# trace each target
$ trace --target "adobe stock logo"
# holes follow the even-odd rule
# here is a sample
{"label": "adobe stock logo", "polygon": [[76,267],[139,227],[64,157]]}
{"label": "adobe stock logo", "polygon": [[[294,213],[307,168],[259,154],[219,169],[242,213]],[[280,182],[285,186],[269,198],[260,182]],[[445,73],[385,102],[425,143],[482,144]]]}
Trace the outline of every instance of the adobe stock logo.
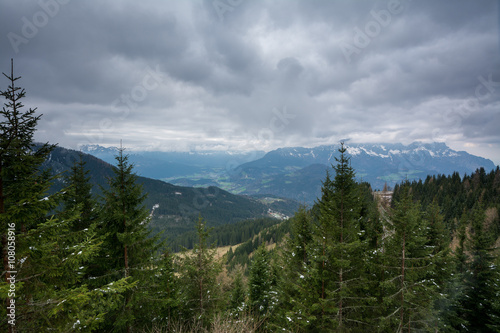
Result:
{"label": "adobe stock logo", "polygon": [[34,13],[30,19],[24,15],[21,19],[22,24],[21,28],[20,35],[12,31],[7,33],[7,37],[15,53],[18,54],[20,45],[29,43],[29,41],[36,37],[40,30],[49,23],[50,19],[55,17],[59,13],[61,5],[65,5],[71,1],[69,0],[39,0],[38,3],[40,10]]}
{"label": "adobe stock logo", "polygon": [[[500,87],[500,82],[493,81],[493,75],[489,74],[487,78],[486,78],[481,75],[476,78],[480,82],[475,86],[473,98],[469,98],[468,101],[455,108],[451,108],[442,114],[443,119],[445,123],[448,132],[452,127],[457,128],[462,127],[467,118],[471,116],[473,113],[481,110],[481,106],[485,104],[495,94],[497,94]],[[432,133],[432,137],[434,141],[446,139],[446,135],[443,134],[441,128],[435,128]]]}
{"label": "adobe stock logo", "polygon": [[373,39],[380,35],[382,30],[390,25],[392,21],[392,17],[395,15],[401,14],[405,8],[403,4],[398,0],[390,0],[387,4],[387,9],[383,9],[378,11],[372,10],[370,11],[370,15],[373,19],[365,23],[364,30],[355,25],[354,31],[354,35],[351,42],[340,42],[339,46],[347,62],[351,63],[353,54],[359,55],[361,51],[369,46]]}

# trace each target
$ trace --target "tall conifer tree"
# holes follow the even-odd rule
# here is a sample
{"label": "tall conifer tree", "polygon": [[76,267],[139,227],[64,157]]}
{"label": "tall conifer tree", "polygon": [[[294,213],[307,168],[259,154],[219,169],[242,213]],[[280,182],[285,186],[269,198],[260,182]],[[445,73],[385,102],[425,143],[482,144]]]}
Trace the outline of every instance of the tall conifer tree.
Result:
{"label": "tall conifer tree", "polygon": [[[150,231],[148,227],[149,213],[144,204],[145,196],[141,185],[137,183],[137,177],[133,171],[133,165],[128,162],[128,156],[124,154],[124,150],[122,147],[116,157],[117,165],[114,169],[114,177],[108,180],[108,189],[103,189],[104,205],[102,211],[102,232],[107,234],[103,249],[101,265],[103,271],[108,273],[103,276],[108,282],[131,277],[130,281],[138,281],[142,279],[143,275],[152,273],[151,268],[154,264],[154,258],[159,248],[158,237],[149,237]],[[121,308],[108,316],[108,321],[113,321],[114,329],[125,329],[129,331],[138,321],[134,316],[135,308],[141,301],[149,286],[140,284],[136,291],[127,293]]]}
{"label": "tall conifer tree", "polygon": [[495,239],[492,237],[494,234],[492,227],[485,224],[485,211],[481,203],[477,203],[469,216],[470,218],[469,238],[465,243],[469,258],[464,262],[465,268],[461,276],[462,276],[464,287],[458,312],[459,317],[466,322],[455,328],[466,327],[469,331],[480,332],[497,332],[500,328],[500,313],[498,310],[498,302],[495,302],[500,290],[498,279],[500,275],[499,268],[495,265],[494,246]]}
{"label": "tall conifer tree", "polygon": [[[40,171],[42,164],[49,155],[54,146],[47,144],[37,147],[33,140],[37,123],[41,116],[35,113],[36,109],[23,110],[22,100],[25,96],[25,91],[16,85],[19,78],[14,76],[12,64],[11,75],[5,75],[10,83],[8,89],[0,93],[7,101],[1,111],[0,130],[0,222],[3,237],[2,244],[5,282],[0,285],[2,298],[8,303],[15,305],[15,328],[20,331],[31,331],[43,329],[50,329],[56,331],[65,331],[85,326],[89,329],[95,329],[103,320],[102,314],[113,306],[114,301],[128,286],[122,280],[112,286],[106,286],[106,291],[90,289],[85,285],[83,278],[88,263],[98,252],[98,243],[94,232],[89,230],[85,233],[72,233],[72,228],[80,213],[78,209],[57,212],[57,208],[61,202],[61,192],[49,196],[48,192],[54,178],[48,171]],[[14,329],[13,325],[2,322],[2,328]],[[7,318],[5,311],[6,307],[2,307],[1,316]]]}
{"label": "tall conifer tree", "polygon": [[347,149],[342,141],[339,149],[340,157],[336,159],[337,165],[333,166],[336,175],[332,181],[328,175],[323,185],[322,197],[319,203],[318,227],[315,231],[317,243],[321,249],[319,254],[321,259],[317,268],[320,273],[321,293],[319,306],[322,312],[323,322],[322,326],[326,329],[333,327],[338,331],[346,331],[363,325],[363,320],[359,316],[359,309],[366,303],[365,295],[361,296],[360,291],[364,283],[364,250],[366,243],[360,239],[362,234],[360,229],[361,211],[361,202],[359,186],[355,180],[355,173],[350,164],[350,159],[347,155]]}
{"label": "tall conifer tree", "polygon": [[363,260],[362,255],[364,253],[360,239],[360,225],[359,227],[361,204],[359,194],[359,187],[355,180],[355,173],[350,164],[350,158],[346,155],[347,150],[342,141],[339,151],[340,153],[340,158],[336,159],[337,163],[334,167],[335,175],[333,182],[334,191],[332,201],[335,223],[335,233],[336,243],[334,243],[332,249],[336,258],[333,263],[336,267],[338,288],[333,297],[337,299],[339,331],[344,331],[344,326],[347,331],[349,326],[356,326],[352,323],[359,321],[359,318],[355,318],[356,308],[360,306],[357,300],[356,289],[359,288],[362,275]]}
{"label": "tall conifer tree", "polygon": [[424,329],[431,327],[435,324],[435,318],[432,312],[432,305],[437,293],[436,290],[438,286],[434,277],[431,277],[431,272],[435,270],[435,265],[433,261],[432,247],[426,245],[428,238],[428,222],[423,218],[419,203],[414,203],[408,184],[403,184],[400,195],[399,201],[395,203],[395,207],[391,217],[392,227],[391,234],[387,237],[384,250],[385,266],[387,271],[386,280],[382,283],[385,294],[384,305],[386,312],[382,325],[386,330],[399,331],[403,330]]}
{"label": "tall conifer tree", "polygon": [[231,315],[235,317],[239,317],[245,310],[246,302],[247,299],[246,294],[246,289],[243,280],[243,274],[240,267],[234,274],[234,279],[232,283],[232,290],[230,294],[229,309]]}
{"label": "tall conifer tree", "polygon": [[307,330],[312,318],[307,315],[310,313],[309,305],[313,302],[315,297],[311,295],[312,276],[311,271],[311,246],[313,241],[312,218],[311,214],[302,205],[291,220],[291,232],[290,237],[281,249],[280,264],[283,269],[280,273],[281,281],[279,288],[280,292],[277,318],[278,316],[281,320],[280,325],[292,331],[299,330]]}
{"label": "tall conifer tree", "polygon": [[97,220],[97,204],[92,196],[92,185],[90,182],[89,170],[85,169],[85,164],[82,153],[79,153],[79,161],[75,161],[65,179],[69,186],[65,191],[63,198],[63,202],[66,210],[73,210],[77,208],[81,211],[80,215],[72,227],[74,231],[79,231],[90,227],[91,224]]}
{"label": "tall conifer tree", "polygon": [[330,327],[335,327],[335,321],[333,317],[337,311],[336,304],[327,295],[328,290],[337,288],[331,285],[335,280],[330,277],[335,273],[331,264],[331,245],[334,241],[334,236],[333,232],[334,228],[333,209],[331,203],[333,196],[333,187],[329,172],[327,171],[326,178],[322,186],[322,195],[320,200],[316,205],[316,222],[313,226],[312,231],[313,238],[311,244],[309,257],[311,258],[309,273],[306,277],[309,286],[306,293],[311,295],[310,300],[306,307],[307,312],[303,314],[306,318],[310,318],[308,328],[312,330],[321,330]]}
{"label": "tall conifer tree", "polygon": [[269,254],[265,247],[265,243],[262,243],[258,249],[254,253],[250,269],[250,274],[248,284],[250,306],[253,312],[259,316],[263,316],[269,311],[271,300],[271,280],[270,261]]}
{"label": "tall conifer tree", "polygon": [[209,230],[206,227],[206,223],[200,215],[196,226],[197,236],[197,242],[194,247],[193,251],[189,253],[185,250],[180,263],[180,269],[181,275],[185,281],[182,285],[181,295],[186,319],[196,318],[206,325],[216,309],[218,305],[218,300],[220,293],[220,289],[217,283],[217,277],[221,270],[221,264],[215,259],[216,250],[208,245]]}

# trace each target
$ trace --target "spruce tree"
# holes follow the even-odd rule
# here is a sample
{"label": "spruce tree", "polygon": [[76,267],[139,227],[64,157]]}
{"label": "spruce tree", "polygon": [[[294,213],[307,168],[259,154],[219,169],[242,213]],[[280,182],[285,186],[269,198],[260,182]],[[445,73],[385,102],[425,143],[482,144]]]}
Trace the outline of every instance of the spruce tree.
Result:
{"label": "spruce tree", "polygon": [[[0,140],[0,207],[3,265],[5,282],[9,283],[13,269],[9,269],[8,246],[8,236],[13,237],[11,241],[17,248],[15,252],[19,255],[21,243],[15,244],[15,237],[21,233],[25,233],[36,225],[42,215],[55,206],[55,197],[39,200],[45,197],[45,193],[50,186],[50,176],[47,172],[43,173],[38,172],[38,169],[55,146],[44,144],[40,149],[34,151],[34,134],[41,115],[36,115],[36,108],[24,111],[22,101],[26,94],[25,90],[15,84],[21,77],[14,77],[13,61],[11,61],[11,75],[3,74],[9,82],[8,88],[0,93],[6,100],[0,114],[2,118],[0,124],[1,135]],[[11,298],[7,297],[5,301],[7,306],[10,302]],[[8,235],[9,228],[12,235]]]}
{"label": "spruce tree", "polygon": [[384,272],[385,268],[382,266],[383,254],[383,247],[384,227],[379,209],[387,205],[386,198],[379,202],[374,195],[369,184],[365,183],[360,183],[359,188],[361,203],[361,209],[359,223],[360,227],[359,234],[362,245],[363,253],[358,262],[361,266],[357,269],[361,271],[359,282],[356,289],[356,293],[359,301],[358,306],[355,310],[360,323],[364,323],[357,326],[356,331],[364,331],[377,325],[378,319],[383,313],[381,305],[383,301],[383,292],[379,282],[384,280]]}
{"label": "spruce tree", "polygon": [[230,298],[229,310],[231,315],[237,318],[245,311],[246,303],[246,291],[245,286],[243,280],[243,274],[240,268],[235,273],[234,279],[232,283]]}
{"label": "spruce tree", "polygon": [[[498,283],[499,269],[495,264],[493,233],[490,226],[485,225],[485,212],[481,203],[477,203],[470,215],[469,239],[466,240],[467,258],[462,276],[464,287],[462,296],[460,300],[460,308],[457,315],[465,322],[459,323],[469,331],[480,332],[496,332],[500,328],[499,323],[500,314],[497,307],[499,304],[494,301],[497,297],[499,288]],[[456,327],[458,330],[462,327]]]}
{"label": "spruce tree", "polygon": [[464,279],[467,269],[468,256],[467,243],[467,230],[470,219],[469,212],[463,211],[459,221],[455,236],[457,243],[453,253],[452,260],[453,269],[452,276],[446,285],[444,294],[446,298],[438,299],[436,308],[440,311],[439,315],[440,325],[443,332],[458,332],[466,328],[467,322],[462,315],[464,311],[462,302],[465,290]]}
{"label": "spruce tree", "polygon": [[158,327],[165,327],[168,333],[173,329],[172,324],[178,321],[180,310],[180,281],[175,269],[174,256],[167,250],[158,258],[151,262],[151,266],[141,275],[139,283],[137,287],[138,291],[135,295],[134,314],[137,319],[134,326],[143,328],[150,327],[152,324]]}
{"label": "spruce tree", "polygon": [[500,282],[499,284],[500,278],[500,257],[497,252],[497,256],[493,265],[493,281],[496,281],[492,284],[493,292],[493,298],[490,305],[491,307],[491,311],[488,316],[489,323],[487,324],[488,328],[494,331],[500,331]]}
{"label": "spruce tree", "polygon": [[365,324],[359,310],[365,306],[369,299],[363,289],[365,284],[365,259],[366,241],[361,239],[363,233],[360,227],[361,215],[361,209],[360,186],[356,183],[354,170],[350,165],[350,158],[346,155],[347,149],[342,142],[339,149],[340,157],[336,159],[337,165],[333,166],[335,177],[331,180],[328,173],[322,189],[322,196],[318,204],[317,226],[314,231],[315,244],[311,257],[315,258],[314,270],[316,277],[311,284],[319,286],[319,298],[311,307],[318,323],[317,329],[343,331],[361,329]]}
{"label": "spruce tree", "polygon": [[179,280],[176,275],[174,259],[173,255],[167,250],[163,255],[160,263],[159,278],[159,285],[156,291],[155,299],[160,302],[160,315],[167,319],[167,331],[172,321],[178,318],[180,302],[180,291]]}
{"label": "spruce tree", "polygon": [[[116,157],[117,165],[113,170],[114,176],[108,180],[108,188],[103,188],[103,205],[101,217],[101,232],[107,235],[104,243],[99,265],[105,274],[101,274],[101,280],[108,282],[130,277],[129,282],[139,281],[149,274],[152,274],[151,268],[154,264],[157,253],[160,245],[157,237],[150,237],[150,231],[148,227],[149,213],[144,204],[145,196],[141,185],[137,183],[137,177],[133,171],[133,165],[128,162],[128,156],[124,154],[124,150],[122,147]],[[130,292],[125,295],[123,303],[120,309],[108,315],[108,321],[113,323],[114,329],[123,329],[130,330],[134,325],[138,325],[138,320],[134,315],[136,307],[140,304],[143,297],[148,291],[149,285],[139,283],[134,292]]]}
{"label": "spruce tree", "polygon": [[438,286],[434,277],[429,277],[436,269],[433,261],[432,248],[426,245],[428,239],[427,232],[427,221],[423,218],[419,203],[414,203],[408,184],[403,184],[401,191],[399,201],[395,203],[395,207],[391,217],[391,234],[385,239],[384,256],[384,265],[387,271],[386,278],[382,285],[385,295],[384,301],[385,313],[380,325],[386,330],[397,331],[419,329],[428,329],[436,323],[432,311],[432,306],[436,296]]}
{"label": "spruce tree", "polygon": [[137,178],[133,171],[133,165],[128,162],[128,156],[124,154],[124,150],[122,147],[115,158],[117,162],[117,166],[113,168],[114,177],[108,180],[108,188],[103,188],[103,195],[104,203],[102,214],[104,229],[108,234],[107,249],[110,260],[110,264],[108,267],[121,271],[120,275],[124,277],[129,277],[131,268],[142,263],[150,256],[149,249],[142,246],[147,239],[149,232],[147,228],[149,213],[143,205],[146,196],[143,192],[142,187],[137,182]]}
{"label": "spruce tree", "polygon": [[[0,285],[2,298],[9,304],[15,305],[15,316],[10,323],[2,321],[2,329],[14,330],[14,322],[16,330],[23,331],[45,330],[64,331],[82,328],[95,329],[102,321],[104,312],[113,307],[114,302],[128,286],[123,280],[112,286],[105,286],[103,290],[89,289],[84,282],[84,275],[89,262],[97,253],[100,246],[93,230],[78,232],[72,232],[73,225],[79,217],[79,209],[59,211],[62,193],[49,195],[48,192],[55,178],[48,171],[41,171],[42,164],[49,155],[54,146],[47,144],[40,146],[35,145],[33,138],[40,115],[36,115],[36,109],[23,110],[22,100],[25,96],[25,91],[16,85],[20,77],[14,77],[12,64],[11,75],[5,75],[9,81],[8,89],[0,93],[7,101],[1,111],[0,130],[0,223],[2,230],[2,247],[4,258],[4,270],[5,282]],[[6,307],[2,307],[1,315],[7,319],[5,311]]]}
{"label": "spruce tree", "polygon": [[306,306],[304,316],[306,316],[309,329],[313,330],[325,330],[329,327],[332,328],[336,326],[336,322],[334,317],[338,310],[334,301],[328,297],[328,290],[335,290],[336,288],[333,284],[336,279],[331,277],[336,274],[331,263],[332,262],[331,245],[335,241],[333,232],[334,228],[333,208],[331,204],[334,190],[329,172],[327,171],[326,179],[323,183],[321,200],[316,205],[317,223],[313,225],[313,238],[310,250],[311,266],[309,270],[309,274],[305,278],[309,287],[305,293],[311,295],[310,300]]}
{"label": "spruce tree", "polygon": [[353,323],[360,321],[360,318],[356,318],[356,309],[362,305],[357,300],[359,297],[357,290],[361,284],[363,261],[363,244],[360,240],[360,209],[361,209],[358,185],[355,180],[355,174],[354,170],[350,165],[350,158],[345,155],[347,150],[342,141],[339,151],[341,156],[336,160],[338,164],[334,168],[336,174],[333,181],[334,191],[332,203],[334,207],[334,213],[336,232],[337,244],[333,244],[333,249],[337,259],[335,263],[338,274],[338,290],[334,294],[337,299],[339,331],[343,331],[344,327],[357,326]]}
{"label": "spruce tree", "polygon": [[292,237],[290,241],[291,253],[291,264],[295,266],[294,268],[300,272],[303,268],[304,265],[308,263],[308,249],[310,244],[312,240],[312,229],[311,231],[312,223],[311,217],[305,206],[301,206],[293,218],[291,227]]}
{"label": "spruce tree", "polygon": [[308,316],[309,311],[308,307],[313,301],[310,294],[311,282],[311,245],[313,240],[312,227],[312,218],[310,214],[303,205],[291,219],[291,234],[281,249],[280,264],[282,268],[280,275],[281,278],[279,303],[277,316],[282,320],[277,324],[292,331],[299,330],[305,330],[308,328],[312,318]]}
{"label": "spruce tree", "polygon": [[191,253],[184,249],[180,265],[180,272],[182,277],[185,282],[182,284],[181,299],[185,320],[199,320],[206,326],[217,308],[220,294],[220,289],[217,283],[217,277],[221,270],[221,264],[216,259],[216,249],[208,245],[209,231],[206,227],[206,223],[200,215],[196,224],[197,237],[197,241]]}
{"label": "spruce tree", "polygon": [[270,308],[271,304],[271,291],[272,285],[271,281],[270,260],[269,255],[263,242],[254,253],[250,268],[250,273],[248,282],[249,298],[249,304],[252,312],[260,318],[266,315]]}
{"label": "spruce tree", "polygon": [[81,213],[77,220],[73,225],[73,231],[79,231],[90,227],[92,223],[96,222],[97,216],[97,204],[92,195],[92,186],[89,175],[90,171],[85,168],[86,163],[83,159],[82,153],[79,154],[79,160],[74,163],[65,178],[66,183],[69,184],[63,196],[64,209],[70,211],[78,207]]}
{"label": "spruce tree", "polygon": [[441,209],[435,199],[428,206],[425,215],[427,222],[427,241],[425,246],[431,250],[432,264],[433,269],[428,270],[427,278],[435,282],[436,286],[435,302],[434,307],[439,314],[435,317],[435,322],[434,326],[445,331],[450,328],[445,317],[450,315],[450,309],[454,307],[456,295],[455,287],[456,287],[453,273],[456,267],[455,262],[452,257],[449,245],[450,243],[450,237],[444,223],[444,217],[441,213]]}
{"label": "spruce tree", "polygon": [[[37,123],[42,115],[35,116],[36,109],[22,110],[24,106],[21,101],[25,96],[25,90],[15,85],[20,78],[13,75],[13,61],[11,61],[11,75],[3,74],[9,81],[8,89],[0,93],[6,100],[1,112],[2,119],[0,123],[1,135],[0,140],[0,209],[2,244],[3,270],[5,293],[2,293],[3,304],[1,314],[5,319],[5,308],[16,305],[16,293],[20,294],[20,284],[12,292],[7,288],[12,280],[12,287],[16,286],[17,272],[18,268],[16,260],[22,250],[19,238],[21,231],[25,233],[34,225],[40,214],[45,212],[55,204],[53,199],[49,202],[36,200],[31,202],[34,198],[42,196],[49,183],[46,173],[42,177],[36,170],[53,148],[47,144],[38,151],[33,151],[33,138]],[[22,316],[19,299],[17,299],[17,318]],[[14,317],[10,325],[5,327],[12,332],[16,318]],[[34,186],[37,181],[44,181],[38,186]],[[35,219],[28,219],[35,216]]]}

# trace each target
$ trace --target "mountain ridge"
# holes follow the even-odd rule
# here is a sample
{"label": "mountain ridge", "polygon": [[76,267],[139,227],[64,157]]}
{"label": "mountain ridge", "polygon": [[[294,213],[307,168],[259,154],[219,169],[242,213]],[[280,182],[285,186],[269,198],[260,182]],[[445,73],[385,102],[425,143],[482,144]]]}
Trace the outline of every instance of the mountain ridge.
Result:
{"label": "mountain ridge", "polygon": [[[196,153],[193,160],[183,159],[186,155],[169,153],[171,160],[164,158],[163,162],[155,171],[154,178],[166,180],[172,184],[184,186],[217,186],[233,193],[251,195],[262,195],[266,194],[290,198],[311,205],[320,193],[321,183],[331,165],[335,165],[340,144],[333,144],[314,147],[283,147],[264,153],[248,153],[237,158],[226,158],[223,163],[211,161],[201,152]],[[494,169],[496,165],[490,160],[462,151],[455,151],[442,142],[427,142],[416,141],[409,144],[395,143],[345,143],[346,147],[357,176],[358,181],[365,181],[370,183],[373,189],[382,189],[386,183],[391,187],[405,179],[412,180],[425,179],[428,175],[449,174],[457,172],[461,175],[469,174],[482,167],[488,170]],[[143,158],[138,166],[138,172],[146,170]],[[183,162],[178,172],[173,165]],[[154,153],[142,152],[147,157]],[[98,146],[92,149],[98,150]]]}
{"label": "mountain ridge", "polygon": [[[455,151],[442,142],[430,143],[414,142],[408,145],[387,143],[364,144],[358,143],[346,144],[347,153],[351,159],[351,163],[357,175],[358,181],[368,181],[374,189],[382,189],[386,183],[393,186],[405,179],[412,180],[423,179],[429,175],[450,174],[457,172],[461,175],[471,173],[482,167],[488,170],[492,170],[496,167],[491,160],[476,156],[463,151]],[[318,196],[321,182],[324,178],[329,167],[336,164],[335,158],[339,156],[338,150],[339,144],[309,148],[301,147],[287,147],[273,150],[260,159],[240,165],[232,177],[233,182],[239,184],[246,189],[240,193],[251,194],[255,192],[265,193],[261,190],[257,191],[256,187],[251,185],[261,182],[266,184],[276,183],[277,179],[281,179],[280,185],[270,189],[266,193],[278,194],[288,193],[287,197],[305,201],[311,205]],[[306,183],[305,188],[294,188],[288,184]],[[316,165],[314,173],[308,167]],[[314,184],[307,184],[305,176]]]}
{"label": "mountain ridge", "polygon": [[[299,203],[290,202],[283,199],[278,203],[265,204],[260,200],[242,195],[236,195],[214,186],[203,188],[196,188],[171,184],[163,181],[137,175],[137,182],[143,186],[143,191],[148,194],[144,203],[145,207],[150,210],[152,219],[151,226],[154,232],[165,231],[171,237],[193,229],[199,214],[204,218],[209,226],[214,226],[233,223],[243,220],[268,216],[270,210],[287,215],[292,215]],[[62,174],[70,170],[71,166],[82,157],[90,176],[94,195],[100,196],[100,186],[107,187],[107,179],[114,175],[113,170],[114,166],[94,156],[61,147],[55,147],[42,167],[51,169],[54,174]],[[51,191],[60,190],[66,186],[64,179],[57,179]]]}

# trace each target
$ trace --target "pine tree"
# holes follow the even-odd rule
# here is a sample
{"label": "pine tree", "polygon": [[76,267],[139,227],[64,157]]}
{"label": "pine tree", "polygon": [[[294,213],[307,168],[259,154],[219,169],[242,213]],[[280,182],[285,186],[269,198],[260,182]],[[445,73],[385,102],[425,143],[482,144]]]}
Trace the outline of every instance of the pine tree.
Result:
{"label": "pine tree", "polygon": [[[128,162],[128,156],[123,154],[124,150],[122,147],[116,157],[117,165],[114,169],[114,177],[108,180],[108,189],[102,189],[104,202],[101,218],[102,222],[101,231],[107,235],[101,256],[101,261],[98,266],[105,274],[101,274],[104,281],[109,282],[131,277],[130,282],[142,280],[145,275],[152,274],[151,268],[154,264],[156,255],[159,248],[158,237],[150,237],[150,231],[148,227],[149,213],[143,204],[146,197],[143,193],[142,186],[137,183],[137,177],[133,172],[133,165]],[[148,292],[149,285],[139,284],[135,292],[130,292],[126,294],[121,308],[108,316],[108,322],[112,321],[114,329],[123,329],[130,330],[134,325],[138,325],[138,319],[134,317],[135,309]]]}
{"label": "pine tree", "polygon": [[385,330],[399,331],[403,330],[424,329],[431,327],[435,324],[435,319],[432,313],[432,305],[436,295],[437,284],[434,278],[429,276],[431,272],[435,271],[435,266],[432,261],[432,248],[427,246],[427,221],[423,218],[419,203],[414,203],[408,184],[403,184],[399,201],[395,203],[395,207],[391,217],[392,227],[392,233],[386,240],[384,251],[385,265],[387,273],[386,279],[382,284],[385,294],[384,305],[386,313],[381,324]]}
{"label": "pine tree", "polygon": [[173,322],[175,322],[179,319],[180,305],[180,282],[175,270],[174,257],[167,249],[157,260],[151,262],[150,269],[141,275],[139,283],[137,288],[140,293],[136,293],[134,308],[134,314],[137,319],[135,326],[143,328],[150,327],[153,322],[156,326],[166,328],[167,332],[171,331]]}
{"label": "pine tree", "polygon": [[242,312],[245,311],[246,303],[246,291],[245,286],[243,280],[243,274],[240,268],[239,270],[236,271],[234,279],[232,285],[230,299],[229,309],[231,314],[235,317],[239,317]]}
{"label": "pine tree", "polygon": [[[126,282],[120,281],[112,286],[107,285],[105,291],[88,288],[83,282],[83,277],[88,263],[97,254],[99,247],[94,229],[75,233],[71,231],[75,222],[79,217],[79,210],[57,212],[61,202],[61,193],[47,195],[54,178],[49,171],[40,171],[42,164],[49,155],[54,146],[47,144],[37,148],[33,141],[37,123],[41,116],[35,114],[36,109],[23,110],[22,100],[26,92],[15,84],[21,77],[14,77],[12,64],[11,75],[5,75],[10,83],[8,89],[0,94],[7,99],[1,112],[0,129],[2,133],[0,140],[0,222],[3,237],[2,244],[5,282],[0,285],[2,298],[15,307],[15,318],[11,317],[9,325],[2,321],[2,328],[12,331],[14,322],[16,330],[27,331],[50,329],[56,331],[65,331],[86,326],[90,329],[95,329],[103,320],[102,314],[108,309],[113,307],[114,302],[128,286]],[[2,307],[1,315],[6,318],[5,307]]]}
{"label": "pine tree", "polygon": [[292,224],[291,228],[292,234],[292,239],[290,240],[292,260],[292,265],[300,272],[304,265],[308,263],[308,248],[312,240],[312,232],[311,228],[312,224],[311,217],[309,213],[304,206],[301,206],[297,212],[292,220]]}
{"label": "pine tree", "polygon": [[[20,78],[14,76],[13,61],[11,61],[11,75],[3,74],[9,82],[8,89],[0,93],[6,100],[1,112],[2,120],[0,124],[1,135],[0,140],[0,208],[3,267],[6,285],[11,281],[11,271],[16,271],[10,267],[8,254],[9,236],[16,249],[12,251],[19,257],[21,244],[15,242],[16,234],[25,233],[36,225],[39,218],[55,205],[54,197],[49,200],[40,200],[50,185],[50,175],[46,173],[40,174],[37,170],[54,147],[45,143],[39,150],[34,150],[33,138],[40,115],[36,115],[36,108],[23,111],[22,99],[26,96],[25,90],[15,85]],[[9,305],[13,297],[5,297],[5,306]]]}
{"label": "pine tree", "polygon": [[493,298],[491,301],[491,311],[488,316],[489,322],[487,325],[490,330],[496,331],[500,331],[500,282],[499,284],[500,278],[500,257],[498,254],[492,267],[493,271],[493,279],[494,283],[492,285],[493,291],[492,296],[493,294]]}
{"label": "pine tree", "polygon": [[361,203],[361,207],[359,223],[359,238],[362,244],[363,253],[357,264],[361,266],[357,269],[361,271],[359,283],[357,284],[356,293],[359,301],[358,306],[355,310],[357,312],[356,316],[361,324],[355,329],[351,325],[352,331],[364,331],[377,325],[378,319],[383,313],[381,305],[383,302],[383,292],[379,282],[384,280],[384,268],[382,267],[383,253],[383,246],[384,228],[379,209],[387,205],[386,199],[381,199],[385,202],[379,202],[373,194],[371,187],[368,183],[360,183],[359,188]]}
{"label": "pine tree", "polygon": [[65,178],[67,184],[69,185],[63,196],[64,209],[70,211],[78,207],[81,213],[78,219],[73,226],[74,231],[79,231],[90,227],[91,224],[97,220],[97,204],[92,196],[92,185],[90,182],[89,170],[85,168],[85,163],[82,157],[82,152],[79,155],[79,160],[75,162],[70,171]]}
{"label": "pine tree", "polygon": [[266,249],[263,242],[260,247],[255,251],[252,259],[248,284],[249,296],[249,304],[252,311],[255,314],[259,317],[262,317],[266,315],[270,309],[271,303],[271,291],[272,283],[271,279],[270,262],[269,254]]}
{"label": "pine tree", "polygon": [[159,286],[156,291],[156,293],[160,292],[160,295],[156,295],[156,299],[160,301],[160,315],[167,319],[167,331],[171,323],[174,320],[178,317],[180,302],[180,291],[179,280],[176,275],[173,255],[167,250],[163,255],[161,264],[159,277],[160,281]]}
{"label": "pine tree", "polygon": [[182,286],[181,296],[185,313],[185,319],[194,319],[199,320],[206,325],[217,308],[220,289],[217,283],[217,277],[221,271],[221,264],[215,259],[216,252],[215,248],[208,245],[209,231],[206,227],[206,223],[200,215],[196,226],[197,236],[198,240],[190,254],[185,248],[180,264],[180,272],[182,277],[185,282]]}
{"label": "pine tree", "polygon": [[427,231],[427,242],[425,246],[431,250],[432,263],[433,269],[428,270],[427,278],[436,283],[436,295],[434,307],[439,314],[436,317],[435,327],[439,327],[441,331],[449,329],[448,323],[443,318],[449,315],[451,309],[454,305],[456,294],[455,287],[454,272],[456,264],[451,255],[449,244],[450,244],[450,237],[444,223],[444,218],[435,198],[428,206],[425,216],[428,224]]}
{"label": "pine tree", "polygon": [[[135,265],[139,265],[150,255],[149,248],[144,248],[142,243],[146,241],[149,232],[147,228],[149,213],[143,205],[146,195],[143,194],[142,187],[137,182],[137,178],[133,171],[133,165],[128,162],[128,156],[124,154],[124,150],[122,147],[116,157],[117,165],[114,169],[114,177],[108,180],[108,189],[103,189],[104,204],[102,217],[104,225],[104,230],[109,234],[107,254],[111,259],[111,263],[110,267],[122,271],[121,275],[124,277],[130,276],[130,269]],[[135,252],[131,254],[132,248],[135,248]]]}
{"label": "pine tree", "polygon": [[290,237],[281,249],[280,264],[282,269],[280,273],[281,280],[278,313],[274,316],[281,319],[277,325],[289,330],[294,331],[299,329],[303,330],[307,329],[312,318],[307,315],[310,312],[308,307],[312,302],[310,292],[310,265],[311,245],[313,240],[312,227],[312,217],[303,205],[295,214],[291,220],[291,233]]}
{"label": "pine tree", "polygon": [[[500,314],[494,302],[499,290],[498,283],[499,269],[495,264],[495,258],[493,254],[493,249],[495,239],[492,237],[493,233],[485,224],[485,212],[480,202],[474,208],[470,217],[470,237],[466,243],[469,259],[464,263],[465,269],[462,275],[464,288],[460,303],[460,308],[458,312],[459,317],[464,320],[465,324],[461,322],[469,331],[480,332],[496,332],[499,328],[499,320]],[[456,327],[458,330],[462,327]]]}
{"label": "pine tree", "polygon": [[317,203],[318,209],[318,224],[314,231],[315,247],[311,255],[316,261],[314,270],[319,289],[319,300],[311,307],[319,321],[318,329],[333,329],[340,331],[358,329],[358,326],[363,327],[363,319],[359,317],[360,309],[365,306],[368,300],[363,289],[365,274],[365,258],[366,242],[361,239],[363,232],[360,227],[361,215],[361,209],[360,186],[356,183],[354,170],[350,165],[350,158],[346,155],[347,149],[342,142],[339,149],[340,157],[336,159],[337,165],[333,167],[336,176],[331,180],[328,173],[326,179],[323,184],[321,200]]}
{"label": "pine tree", "polygon": [[336,287],[330,285],[337,279],[331,277],[336,274],[331,263],[333,259],[330,249],[331,245],[335,241],[333,232],[334,228],[333,208],[331,204],[333,197],[334,188],[328,170],[326,178],[323,183],[321,200],[317,204],[316,214],[317,223],[313,225],[313,238],[310,250],[311,266],[307,276],[305,278],[309,287],[305,293],[311,295],[310,301],[306,306],[305,312],[306,320],[313,319],[313,322],[308,322],[310,330],[323,330],[329,327],[335,327],[336,321],[332,318],[338,311],[335,303],[327,296],[328,290],[335,290]]}
{"label": "pine tree", "polygon": [[361,277],[361,270],[357,269],[362,267],[363,261],[358,261],[363,253],[362,244],[359,239],[360,228],[359,224],[360,216],[360,202],[358,188],[355,178],[355,174],[354,170],[350,165],[350,158],[345,155],[347,150],[342,142],[339,150],[340,154],[340,158],[335,160],[339,163],[334,168],[336,175],[333,182],[334,189],[335,189],[332,203],[334,206],[334,217],[336,221],[336,229],[338,245],[334,243],[334,252],[337,252],[338,290],[335,294],[337,297],[339,331],[344,331],[343,326],[350,325],[346,322],[355,318],[350,316],[349,311],[355,309],[360,305],[353,301],[356,296],[356,286],[349,285],[350,281],[354,281],[359,283]]}

